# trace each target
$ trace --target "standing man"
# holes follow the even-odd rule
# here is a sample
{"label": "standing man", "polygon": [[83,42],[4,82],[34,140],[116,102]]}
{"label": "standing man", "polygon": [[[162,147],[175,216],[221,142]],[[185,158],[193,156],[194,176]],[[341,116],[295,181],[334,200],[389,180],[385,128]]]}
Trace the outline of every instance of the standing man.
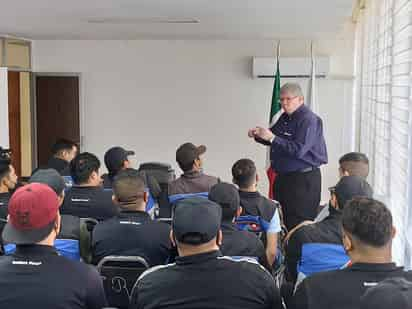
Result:
{"label": "standing man", "polygon": [[287,83],[280,89],[280,97],[281,105],[284,111],[277,122],[269,129],[256,127],[249,130],[248,135],[257,142],[271,147],[270,155],[271,159],[271,166],[278,175],[274,185],[275,196],[284,209],[286,228],[290,229],[305,220],[313,220],[316,216],[321,194],[321,175],[319,166],[327,162],[327,151],[323,133],[323,121],[304,104],[304,97],[300,86],[295,83]]}

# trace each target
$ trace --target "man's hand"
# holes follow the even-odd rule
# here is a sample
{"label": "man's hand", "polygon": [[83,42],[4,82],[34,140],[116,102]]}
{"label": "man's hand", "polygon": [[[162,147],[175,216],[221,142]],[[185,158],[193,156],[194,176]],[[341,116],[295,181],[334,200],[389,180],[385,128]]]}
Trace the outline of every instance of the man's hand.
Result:
{"label": "man's hand", "polygon": [[256,128],[252,128],[248,130],[248,137],[251,138],[255,138],[255,133],[257,128],[255,127]]}
{"label": "man's hand", "polygon": [[255,132],[254,138],[255,137],[256,137],[266,141],[271,142],[272,140],[275,136],[269,129],[260,127],[256,127],[254,132]]}

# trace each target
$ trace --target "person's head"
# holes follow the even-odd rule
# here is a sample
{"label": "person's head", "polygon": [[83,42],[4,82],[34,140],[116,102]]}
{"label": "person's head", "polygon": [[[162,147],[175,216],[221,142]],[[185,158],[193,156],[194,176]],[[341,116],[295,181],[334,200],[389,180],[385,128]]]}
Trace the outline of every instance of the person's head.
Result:
{"label": "person's head", "polygon": [[40,183],[48,185],[53,191],[57,194],[59,202],[59,206],[61,206],[64,200],[65,192],[65,183],[63,178],[56,170],[52,169],[39,169],[30,177],[29,182],[30,183]]}
{"label": "person's head", "polygon": [[367,179],[369,172],[369,161],[366,155],[362,153],[356,152],[351,152],[342,156],[339,160],[339,173],[340,177],[347,176],[359,176]]}
{"label": "person's head", "polygon": [[365,293],[361,298],[360,305],[360,309],[386,309],[390,308],[401,309],[410,309],[412,302],[412,282],[408,281],[404,278],[400,277],[386,279],[380,282],[375,286],[368,288]]}
{"label": "person's head", "polygon": [[2,234],[3,240],[9,243],[13,243],[18,245],[35,244],[40,244],[52,246],[60,230],[61,222],[59,211],[59,202],[56,194],[48,185],[37,183],[32,183],[18,189],[11,197],[8,208],[8,222],[5,227]]}
{"label": "person's head", "polygon": [[197,254],[218,250],[222,240],[222,234],[220,229],[222,213],[221,207],[215,203],[207,199],[200,197],[192,197],[177,202],[173,210],[172,223],[171,240],[177,247],[180,256],[185,256]]}
{"label": "person's head", "polygon": [[232,172],[233,182],[238,186],[240,190],[252,190],[250,189],[256,190],[257,183],[259,179],[258,177],[257,170],[255,164],[252,160],[248,159],[239,159],[232,167]]}
{"label": "person's head", "polygon": [[9,192],[15,188],[17,184],[18,177],[17,176],[14,168],[12,164],[11,165],[10,151],[2,148],[0,146],[0,192]]}
{"label": "person's head", "polygon": [[123,210],[134,210],[145,211],[145,207],[148,200],[148,195],[145,191],[145,184],[144,179],[140,176],[138,171],[134,169],[129,168],[120,171],[114,178],[113,187],[113,201]]}
{"label": "person's head", "polygon": [[343,233],[343,241],[344,247],[353,262],[367,262],[371,263],[374,261],[391,262],[391,251],[392,239],[395,235],[395,230],[392,224],[392,217],[388,208],[382,203],[371,198],[363,198],[354,198],[344,207],[342,219]]}
{"label": "person's head", "polygon": [[136,153],[133,151],[129,151],[124,149],[124,148],[116,146],[111,148],[105,153],[104,157],[104,161],[107,169],[109,173],[109,176],[113,177],[120,171],[127,168],[130,168],[131,166],[128,156],[134,155]]}
{"label": "person's head", "polygon": [[71,162],[70,165],[70,172],[73,179],[74,183],[78,185],[97,186],[101,185],[101,178],[99,174],[100,162],[98,158],[93,154],[86,152],[78,154]]}
{"label": "person's head", "polygon": [[203,165],[203,161],[201,157],[206,151],[206,146],[203,145],[197,146],[191,143],[185,143],[178,148],[176,152],[176,160],[179,166],[182,170],[184,172],[196,171],[200,171]]}
{"label": "person's head", "polygon": [[331,194],[330,204],[336,209],[342,210],[345,206],[347,202],[356,197],[363,197],[372,198],[373,190],[366,180],[364,178],[357,176],[343,176],[339,181],[336,186],[330,188]]}
{"label": "person's head", "polygon": [[239,217],[242,211],[242,207],[240,205],[240,198],[239,193],[235,186],[231,184],[222,182],[213,186],[210,190],[208,197],[210,201],[214,202],[219,205],[222,209],[222,222],[232,222],[235,218]]}
{"label": "person's head", "polygon": [[52,147],[52,155],[56,157],[64,160],[70,163],[77,154],[78,150],[78,148],[77,144],[72,141],[65,139],[58,139]]}
{"label": "person's head", "polygon": [[295,83],[286,83],[281,87],[280,92],[280,99],[281,105],[284,111],[289,115],[296,111],[303,103],[304,105],[304,98],[302,90],[299,84]]}

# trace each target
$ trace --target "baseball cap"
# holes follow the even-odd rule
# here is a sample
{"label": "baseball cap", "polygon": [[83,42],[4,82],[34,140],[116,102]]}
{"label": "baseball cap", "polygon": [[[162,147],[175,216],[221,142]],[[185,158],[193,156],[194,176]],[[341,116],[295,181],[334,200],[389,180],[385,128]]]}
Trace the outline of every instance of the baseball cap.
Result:
{"label": "baseball cap", "polygon": [[192,143],[184,143],[177,149],[176,154],[176,160],[181,167],[187,167],[193,165],[193,162],[201,155],[205,153],[207,149],[205,145],[196,146]]}
{"label": "baseball cap", "polygon": [[336,186],[331,188],[331,191],[334,192],[337,198],[340,209],[344,209],[343,208],[347,202],[355,197],[363,197],[372,198],[373,192],[372,188],[364,178],[359,176],[343,176],[340,180]]}
{"label": "baseball cap", "polygon": [[385,309],[390,308],[403,309],[407,309],[411,308],[412,300],[412,282],[408,281],[403,278],[400,277],[396,278],[390,278],[380,282],[376,286],[369,288],[361,298],[361,302],[360,309]]}
{"label": "baseball cap", "polygon": [[55,220],[57,216],[59,207],[57,195],[47,184],[31,183],[20,188],[12,195],[8,205],[9,219],[2,233],[3,240],[10,243],[21,244],[34,244],[46,238],[50,233],[54,225]]}
{"label": "baseball cap", "polygon": [[179,242],[194,245],[198,245],[206,243],[216,237],[220,229],[222,212],[221,207],[215,203],[205,198],[199,197],[191,197],[179,201],[175,204],[172,221],[172,229],[175,236]]}
{"label": "baseball cap", "polygon": [[40,169],[34,173],[29,179],[29,183],[40,183],[48,185],[50,188],[54,190],[57,195],[59,195],[64,191],[65,187],[65,183],[63,177],[54,169]]}
{"label": "baseball cap", "polygon": [[239,193],[237,189],[234,185],[227,183],[222,182],[215,185],[211,188],[208,196],[209,200],[214,202],[221,206],[222,210],[222,216],[223,220],[227,219],[232,220],[237,210],[240,206],[240,198]]}
{"label": "baseball cap", "polygon": [[121,147],[117,146],[111,148],[105,153],[104,158],[105,165],[109,172],[114,172],[114,173],[120,170],[124,161],[128,159],[128,156],[133,155],[135,155],[135,152],[130,150],[126,150]]}

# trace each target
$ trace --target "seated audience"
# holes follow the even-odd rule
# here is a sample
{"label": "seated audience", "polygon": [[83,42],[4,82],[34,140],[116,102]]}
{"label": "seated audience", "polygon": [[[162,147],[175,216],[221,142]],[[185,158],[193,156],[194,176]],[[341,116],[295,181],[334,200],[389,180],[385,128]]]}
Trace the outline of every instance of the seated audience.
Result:
{"label": "seated audience", "polygon": [[111,255],[136,256],[141,256],[147,261],[150,266],[165,264],[169,256],[170,248],[170,226],[165,223],[153,221],[145,211],[146,203],[148,199],[148,195],[145,191],[144,180],[139,176],[139,172],[133,169],[126,169],[119,172],[114,179],[113,186],[114,200],[120,210],[119,215],[96,225],[93,232],[93,246],[94,263],[98,263],[103,257]]}
{"label": "seated audience", "polygon": [[15,188],[17,184],[18,179],[13,166],[11,163],[10,153],[6,150],[0,147],[0,219],[7,219],[7,213],[8,203],[12,192]]}
{"label": "seated audience", "polygon": [[278,234],[281,230],[280,219],[276,203],[260,194],[257,189],[257,184],[259,180],[255,164],[251,159],[240,159],[232,166],[232,173],[233,181],[239,188],[240,204],[242,207],[242,211],[241,215],[248,215],[261,217],[264,220],[270,224],[265,236],[266,250],[266,254],[268,262],[271,266],[275,261],[277,253]]}
{"label": "seated audience", "polygon": [[136,153],[133,151],[128,151],[121,147],[112,147],[105,153],[104,158],[105,165],[108,171],[107,174],[102,175],[103,183],[104,188],[112,188],[112,183],[116,174],[122,170],[132,167],[129,160],[128,156],[134,155]]}
{"label": "seated audience", "polygon": [[212,308],[260,308],[258,309],[269,308],[273,309],[282,308],[279,292],[270,274],[255,261],[248,259],[235,260],[229,257],[222,256],[219,250],[222,238],[222,234],[220,229],[222,213],[221,207],[209,200],[199,197],[180,200],[176,204],[173,217],[171,237],[177,246],[179,254],[176,263],[152,268],[141,275],[133,289],[130,308],[146,309],[151,308],[177,308],[181,309]]}
{"label": "seated audience", "polygon": [[[339,177],[350,176],[356,176],[361,177],[365,179],[368,177],[369,171],[369,161],[366,155],[362,153],[356,152],[351,152],[342,156],[339,160]],[[329,215],[329,207],[324,207],[314,220],[315,223],[321,221]],[[300,225],[305,225],[311,223],[308,220]]]}
{"label": "seated audience", "polygon": [[[320,270],[328,270],[337,269],[341,267],[342,256],[345,256],[342,241],[342,211],[349,201],[355,197],[372,197],[372,189],[368,183],[363,178],[356,176],[344,176],[331,191],[330,206],[330,212],[329,216],[320,222],[309,225],[303,226],[294,231],[287,244],[286,249],[286,274],[289,281],[296,282],[299,271],[299,266],[306,269],[300,272],[300,276],[309,275]],[[309,248],[311,245],[313,252]],[[344,260],[343,264],[348,262]],[[303,280],[302,276],[299,281]]]}
{"label": "seated audience", "polygon": [[367,289],[388,278],[402,277],[410,281],[412,277],[412,272],[407,272],[401,267],[397,267],[392,261],[392,240],[396,232],[392,224],[392,217],[390,212],[383,203],[369,198],[355,198],[344,207],[342,216],[343,236],[343,242],[345,250],[350,257],[351,263],[347,268],[315,274],[305,279],[298,287],[293,299],[291,308],[300,309],[307,308],[326,309],[336,309],[359,308],[361,297]]}
{"label": "seated audience", "polygon": [[118,214],[118,208],[112,203],[112,190],[104,190],[101,185],[101,179],[99,174],[100,162],[96,156],[87,152],[85,152],[78,155],[71,161],[70,166],[71,175],[75,184],[75,185],[66,192],[66,197],[61,208],[61,213],[76,216],[82,218],[93,218],[100,221],[110,218]]}
{"label": "seated audience", "polygon": [[403,278],[390,278],[378,283],[377,285],[369,288],[362,297],[361,300],[360,309],[386,309],[390,308],[399,309],[408,309],[412,308],[412,282],[408,281]]}
{"label": "seated audience", "polygon": [[[53,168],[63,176],[70,176],[70,169],[69,164],[77,154],[78,150],[77,144],[69,140],[65,139],[58,139],[52,148],[52,156],[49,160],[46,166],[39,167],[42,168]],[[36,169],[33,173],[37,171]]]}
{"label": "seated audience", "polygon": [[209,193],[209,200],[210,200],[218,204],[222,209],[222,221],[221,228],[223,236],[222,243],[219,250],[226,256],[238,257],[243,256],[256,258],[260,264],[270,269],[267,260],[263,244],[257,236],[257,235],[251,232],[238,230],[238,229],[234,223],[235,219],[239,216],[242,211],[242,207],[240,207],[240,200],[238,191],[233,185],[226,183],[219,183],[212,187]]}
{"label": "seated audience", "polygon": [[169,184],[169,195],[194,193],[209,192],[212,186],[219,182],[218,178],[204,174],[202,169],[203,163],[202,155],[206,152],[206,147],[202,145],[198,147],[191,143],[185,143],[178,148],[176,152],[176,160],[183,173],[180,177]]}
{"label": "seated audience", "polygon": [[9,221],[3,232],[3,238],[8,242],[17,244],[16,251],[13,255],[0,257],[0,308],[24,309],[29,308],[68,308],[100,309],[107,306],[101,278],[95,269],[83,263],[69,260],[59,255],[52,246],[60,229],[59,201],[55,192],[45,184],[32,183],[17,190],[10,199],[9,208]]}

